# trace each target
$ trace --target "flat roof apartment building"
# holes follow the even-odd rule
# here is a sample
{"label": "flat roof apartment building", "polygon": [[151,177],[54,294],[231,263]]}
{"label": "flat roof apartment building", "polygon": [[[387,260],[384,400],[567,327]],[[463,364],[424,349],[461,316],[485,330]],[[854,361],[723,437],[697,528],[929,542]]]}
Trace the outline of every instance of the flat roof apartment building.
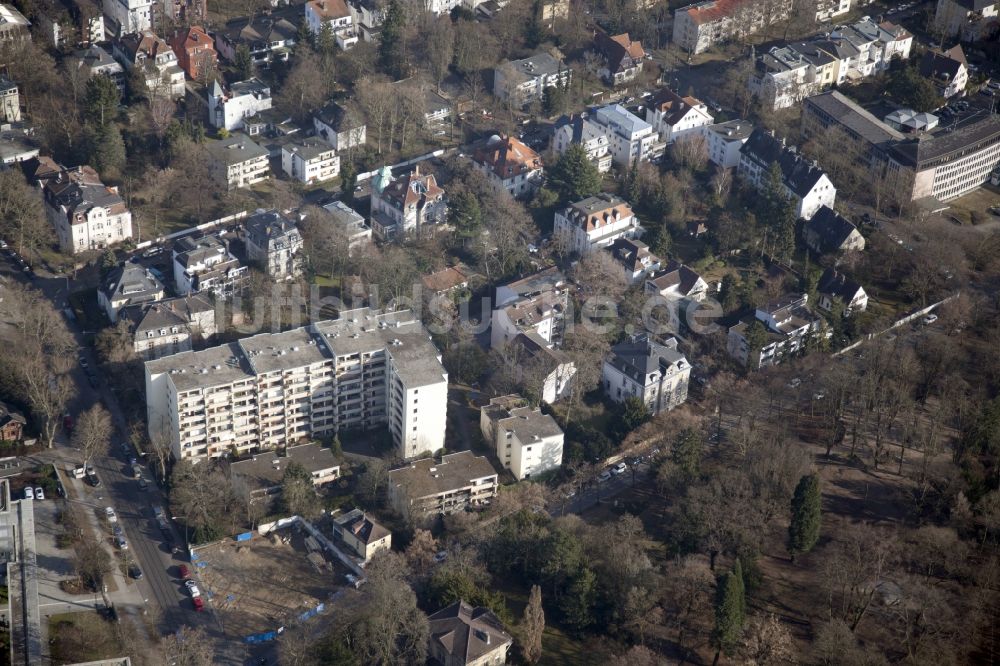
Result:
{"label": "flat roof apartment building", "polygon": [[388,492],[391,505],[403,516],[418,517],[423,515],[446,514],[462,511],[467,507],[487,505],[498,493],[498,474],[485,456],[476,456],[470,451],[463,451],[443,456],[439,461],[434,458],[425,458],[413,461],[409,465],[389,472]]}
{"label": "flat roof apartment building", "polygon": [[167,437],[175,459],[206,459],[234,451],[241,454],[283,447],[306,439],[334,434],[341,428],[364,429],[387,424],[397,446],[396,454],[404,460],[443,448],[446,422],[447,374],[425,328],[407,311],[388,313],[362,309],[342,312],[341,317],[274,334],[266,333],[197,352],[185,352],[145,363],[147,411],[150,437]]}

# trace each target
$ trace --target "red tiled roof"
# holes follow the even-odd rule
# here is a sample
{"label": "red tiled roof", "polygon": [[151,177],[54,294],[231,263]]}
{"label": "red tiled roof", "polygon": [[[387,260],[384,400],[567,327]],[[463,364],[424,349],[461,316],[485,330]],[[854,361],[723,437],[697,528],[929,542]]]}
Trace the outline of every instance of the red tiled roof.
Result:
{"label": "red tiled roof", "polygon": [[710,23],[727,17],[732,15],[738,7],[749,0],[716,0],[710,4],[698,5],[679,9],[678,12],[686,12],[690,19],[696,24]]}
{"label": "red tiled roof", "polygon": [[350,12],[345,1],[346,0],[309,0],[308,4],[321,19],[331,19],[344,18],[350,16]]}
{"label": "red tiled roof", "polygon": [[475,155],[476,161],[489,167],[502,179],[507,179],[533,170],[542,168],[542,161],[537,153],[519,140],[512,137],[494,136],[487,143],[476,150]]}

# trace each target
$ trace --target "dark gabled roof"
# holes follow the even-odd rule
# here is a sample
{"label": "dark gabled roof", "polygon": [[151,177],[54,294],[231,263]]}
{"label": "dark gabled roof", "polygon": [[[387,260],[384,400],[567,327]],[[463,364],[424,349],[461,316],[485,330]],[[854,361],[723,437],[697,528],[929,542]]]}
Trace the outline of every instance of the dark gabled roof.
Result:
{"label": "dark gabled roof", "polygon": [[273,16],[260,16],[253,19],[241,18],[229,21],[221,31],[224,38],[234,43],[240,43],[268,45],[272,42],[281,41],[295,41],[298,33],[297,27],[287,19],[278,17]]}
{"label": "dark gabled roof", "polygon": [[670,260],[665,266],[647,279],[647,283],[651,283],[661,292],[676,285],[680,294],[684,296],[689,295],[700,279],[700,275],[688,267],[674,260]]}
{"label": "dark gabled roof", "polygon": [[5,403],[0,400],[0,426],[6,425],[10,421],[16,422],[22,425],[26,425],[27,422],[25,418],[22,414]]}
{"label": "dark gabled roof", "polygon": [[486,607],[473,607],[461,600],[448,607],[438,611],[429,616],[430,641],[439,645],[448,654],[458,659],[462,663],[470,663],[511,643],[513,638],[507,633],[499,619]]}
{"label": "dark gabled roof", "polygon": [[281,243],[290,237],[294,242],[300,234],[295,223],[276,210],[265,211],[259,210],[245,220],[246,235],[249,242],[261,248],[267,249],[274,243]]}
{"label": "dark gabled roof", "polygon": [[767,166],[778,163],[783,175],[784,184],[800,198],[809,194],[825,174],[816,163],[805,159],[794,147],[786,146],[784,140],[776,138],[774,134],[761,129],[755,129],[741,149],[741,153]]}
{"label": "dark gabled roof", "polygon": [[817,291],[822,294],[827,294],[836,297],[838,297],[846,303],[850,303],[862,288],[860,284],[850,279],[844,274],[839,272],[833,268],[829,268],[824,271],[817,285]]}
{"label": "dark gabled roof", "polygon": [[953,81],[961,69],[966,66],[965,56],[959,45],[947,51],[941,52],[933,50],[926,50],[919,64],[919,71],[921,75],[947,85]]}
{"label": "dark gabled roof", "polygon": [[823,253],[837,251],[853,232],[857,231],[856,227],[848,220],[824,204],[814,215],[811,219],[805,221],[804,229],[817,237],[819,247],[819,251]]}
{"label": "dark gabled roof", "polygon": [[126,263],[111,270],[105,279],[101,289],[109,300],[127,299],[130,304],[153,300],[165,290],[162,284],[148,269],[140,265],[132,263]]}
{"label": "dark gabled roof", "polygon": [[351,105],[331,101],[315,112],[315,116],[323,123],[330,127],[336,132],[340,132],[357,128],[363,126],[364,123],[359,120],[361,116]]}
{"label": "dark gabled roof", "polygon": [[647,375],[659,372],[664,372],[672,366],[682,369],[689,366],[686,357],[676,349],[676,340],[672,339],[666,345],[650,340],[646,336],[640,335],[631,340],[618,344],[611,348],[611,355],[608,361],[613,367],[634,380],[645,384]]}
{"label": "dark gabled roof", "polygon": [[872,114],[838,91],[829,91],[806,98],[805,104],[814,108],[838,123],[845,131],[874,145],[879,146],[889,141],[900,140],[904,138],[902,134],[887,125]]}
{"label": "dark gabled roof", "polygon": [[611,36],[599,29],[595,35],[595,45],[598,51],[605,57],[609,71],[613,73],[618,73],[634,66],[636,62],[641,62],[646,55],[640,41],[631,39],[628,33]]}

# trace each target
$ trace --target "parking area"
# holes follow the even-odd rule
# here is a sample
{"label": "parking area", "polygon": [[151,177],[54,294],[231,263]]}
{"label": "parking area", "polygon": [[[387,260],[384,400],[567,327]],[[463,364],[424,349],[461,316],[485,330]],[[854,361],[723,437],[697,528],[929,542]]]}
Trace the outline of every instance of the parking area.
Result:
{"label": "parking area", "polygon": [[37,556],[38,601],[40,614],[44,617],[52,614],[71,612],[93,608],[95,604],[94,594],[72,594],[61,589],[60,582],[74,580],[76,576],[73,565],[74,551],[72,547],[60,548],[58,538],[63,529],[58,523],[58,515],[62,502],[51,500],[33,502],[35,522],[35,540]]}
{"label": "parking area", "polygon": [[293,526],[272,532],[266,536],[254,535],[253,540],[240,542],[228,540],[197,549],[192,566],[201,594],[209,599],[207,603],[216,614],[228,639],[239,640],[287,626],[296,618],[314,609],[321,603],[329,602],[338,589],[344,588],[347,569],[327,554],[313,538]]}

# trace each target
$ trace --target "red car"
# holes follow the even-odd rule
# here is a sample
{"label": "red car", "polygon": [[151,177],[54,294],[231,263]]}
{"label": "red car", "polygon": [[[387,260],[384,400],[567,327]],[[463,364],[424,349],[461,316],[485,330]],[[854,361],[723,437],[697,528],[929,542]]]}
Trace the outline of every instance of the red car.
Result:
{"label": "red car", "polygon": [[72,417],[69,413],[65,413],[63,417],[63,428],[68,432],[72,432],[74,425]]}
{"label": "red car", "polygon": [[204,610],[204,600],[200,597],[194,597],[192,600],[194,608],[196,611],[200,612]]}
{"label": "red car", "polygon": [[178,566],[178,571],[181,579],[186,580],[190,578],[190,574],[189,570],[187,566],[183,564]]}

